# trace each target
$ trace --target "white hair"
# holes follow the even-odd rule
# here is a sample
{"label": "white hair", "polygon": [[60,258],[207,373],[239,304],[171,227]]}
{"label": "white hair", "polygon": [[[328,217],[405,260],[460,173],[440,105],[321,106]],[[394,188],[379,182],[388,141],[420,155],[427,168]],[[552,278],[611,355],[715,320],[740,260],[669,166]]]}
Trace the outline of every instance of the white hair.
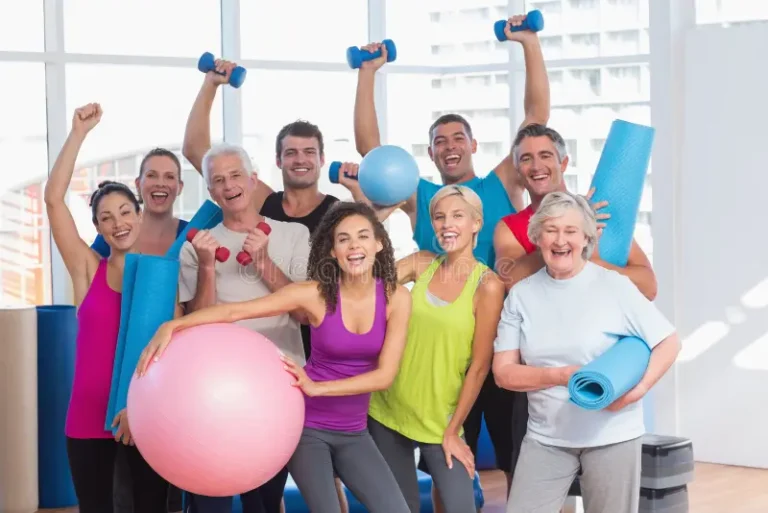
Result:
{"label": "white hair", "polygon": [[213,162],[217,157],[227,155],[234,155],[238,156],[246,173],[250,175],[255,171],[251,159],[246,150],[239,146],[227,143],[222,143],[213,146],[205,153],[201,164],[203,176],[209,187],[210,185],[210,175]]}
{"label": "white hair", "polygon": [[587,242],[581,256],[586,260],[591,258],[597,239],[597,222],[595,213],[584,197],[568,192],[551,192],[545,196],[536,212],[531,218],[528,229],[528,235],[531,242],[538,246],[543,226],[547,220],[560,217],[568,210],[575,210],[580,213],[583,220],[582,226]]}

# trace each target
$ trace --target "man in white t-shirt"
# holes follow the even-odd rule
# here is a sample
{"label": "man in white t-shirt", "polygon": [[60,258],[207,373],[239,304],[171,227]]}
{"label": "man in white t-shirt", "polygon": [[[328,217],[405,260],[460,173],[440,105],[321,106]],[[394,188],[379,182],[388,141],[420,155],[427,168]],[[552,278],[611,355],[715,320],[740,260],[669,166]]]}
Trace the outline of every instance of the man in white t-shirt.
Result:
{"label": "man in white t-shirt", "polygon": [[[558,512],[577,473],[581,469],[580,483],[587,513],[633,513],[638,511],[642,436],[645,432],[641,399],[672,365],[680,349],[680,343],[673,326],[627,277],[588,261],[598,239],[595,215],[584,198],[563,191],[547,194],[529,225],[530,240],[540,248],[546,267],[513,286],[505,302],[495,344],[493,374],[500,387],[528,393],[529,418],[507,506],[507,513]],[[584,409],[571,402],[567,385],[572,373],[600,356],[621,338],[630,336],[643,340],[651,350],[651,359],[643,378],[635,387],[604,410],[594,411]]]}
{"label": "man in white t-shirt", "polygon": [[[251,200],[258,182],[249,156],[241,147],[230,145],[219,145],[210,149],[202,160],[203,174],[212,198],[222,209],[223,222],[211,229],[198,232],[191,242],[185,242],[180,255],[181,271],[179,287],[179,299],[188,313],[214,304],[245,301],[265,296],[293,282],[306,280],[309,251],[309,230],[301,224],[278,221],[261,216]],[[245,320],[238,323],[265,336],[289,357],[303,366],[305,359],[300,329],[300,319],[285,314],[266,318]],[[284,470],[260,488],[241,495],[245,511],[251,510],[278,513],[288,472]],[[232,498],[193,496],[191,509],[196,513],[217,513],[231,511]],[[217,247],[226,247],[231,255],[225,262],[216,262],[215,257]],[[246,265],[238,263],[237,254],[244,250],[253,262]],[[265,222],[272,228],[268,236],[257,227],[260,222]]]}

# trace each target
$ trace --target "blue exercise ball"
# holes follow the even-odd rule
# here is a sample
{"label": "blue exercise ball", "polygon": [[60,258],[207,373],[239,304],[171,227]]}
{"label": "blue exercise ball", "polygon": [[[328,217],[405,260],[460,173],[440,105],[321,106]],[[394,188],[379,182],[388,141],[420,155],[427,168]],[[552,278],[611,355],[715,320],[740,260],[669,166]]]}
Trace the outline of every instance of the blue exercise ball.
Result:
{"label": "blue exercise ball", "polygon": [[388,206],[395,205],[406,200],[416,192],[420,176],[418,166],[414,157],[401,147],[390,145],[384,145],[371,150],[362,160],[359,167],[358,178],[361,189],[367,198],[376,205]]}

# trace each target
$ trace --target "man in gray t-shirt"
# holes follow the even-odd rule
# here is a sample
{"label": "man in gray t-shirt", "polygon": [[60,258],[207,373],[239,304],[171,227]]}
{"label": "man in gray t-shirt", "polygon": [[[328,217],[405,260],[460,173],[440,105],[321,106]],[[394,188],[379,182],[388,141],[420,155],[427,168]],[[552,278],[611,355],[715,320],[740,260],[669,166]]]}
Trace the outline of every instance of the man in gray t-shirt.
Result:
{"label": "man in gray t-shirt", "polygon": [[[301,224],[277,221],[260,215],[252,200],[258,181],[249,156],[241,147],[229,145],[219,145],[209,149],[202,161],[203,175],[212,198],[222,208],[223,222],[209,230],[200,230],[190,242],[185,242],[180,255],[181,269],[179,287],[179,300],[189,312],[220,303],[239,302],[266,296],[293,282],[306,280],[309,251],[309,230]],[[243,320],[240,324],[267,337],[288,356],[303,365],[305,361],[299,316],[284,314],[266,318]],[[279,513],[287,473],[285,469],[271,480],[257,489],[241,494],[242,503],[269,513]],[[190,498],[194,513],[217,513],[231,510],[232,497],[208,497],[195,495]],[[215,257],[217,247],[226,247],[231,254],[226,262],[216,262]],[[242,266],[236,257],[242,250],[248,254],[253,262]],[[256,226],[265,221],[272,229],[268,236]]]}

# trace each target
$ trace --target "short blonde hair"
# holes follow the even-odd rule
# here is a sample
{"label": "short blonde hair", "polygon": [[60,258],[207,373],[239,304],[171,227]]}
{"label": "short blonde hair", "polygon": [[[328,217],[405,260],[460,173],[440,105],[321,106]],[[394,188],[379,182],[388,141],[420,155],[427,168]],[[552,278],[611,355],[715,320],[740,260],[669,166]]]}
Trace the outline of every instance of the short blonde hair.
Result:
{"label": "short blonde hair", "polygon": [[531,218],[528,229],[528,235],[531,242],[538,246],[543,226],[547,220],[560,217],[568,210],[573,209],[580,213],[583,220],[582,226],[587,242],[581,255],[586,261],[591,258],[597,239],[597,222],[595,213],[584,197],[568,192],[552,192],[545,196],[536,212]]}
{"label": "short blonde hair", "polygon": [[484,222],[483,207],[482,200],[476,192],[468,187],[460,185],[448,185],[441,187],[438,191],[432,198],[429,205],[430,221],[434,218],[436,208],[438,203],[444,199],[451,196],[460,196],[465,203],[470,207],[470,212],[475,220],[480,220],[480,228],[473,238],[473,244],[475,248],[477,247],[479,231],[481,230]]}

